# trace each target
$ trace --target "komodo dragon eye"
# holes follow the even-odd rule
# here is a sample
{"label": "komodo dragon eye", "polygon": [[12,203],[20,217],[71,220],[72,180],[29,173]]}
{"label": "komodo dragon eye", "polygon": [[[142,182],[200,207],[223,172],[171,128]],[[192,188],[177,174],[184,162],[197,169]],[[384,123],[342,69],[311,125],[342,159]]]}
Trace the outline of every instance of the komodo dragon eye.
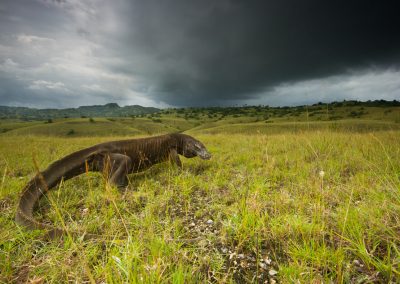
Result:
{"label": "komodo dragon eye", "polygon": [[195,144],[194,147],[197,149],[201,149],[201,146],[199,144]]}

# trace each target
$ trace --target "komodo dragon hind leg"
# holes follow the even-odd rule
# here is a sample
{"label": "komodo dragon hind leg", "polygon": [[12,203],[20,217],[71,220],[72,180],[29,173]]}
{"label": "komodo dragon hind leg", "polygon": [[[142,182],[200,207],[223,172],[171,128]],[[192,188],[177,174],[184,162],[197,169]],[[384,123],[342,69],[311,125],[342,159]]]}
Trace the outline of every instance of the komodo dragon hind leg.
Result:
{"label": "komodo dragon hind leg", "polygon": [[122,154],[113,153],[109,154],[100,155],[95,159],[94,164],[95,162],[95,170],[103,172],[107,178],[108,182],[116,186],[120,189],[125,188],[128,184],[128,180],[127,175],[131,172],[132,168],[132,161],[130,157]]}
{"label": "komodo dragon hind leg", "polygon": [[121,154],[111,154],[109,155],[110,159],[110,166],[109,181],[110,183],[115,185],[119,188],[125,188],[128,184],[128,180],[127,176],[131,171],[132,167],[132,163],[131,158],[125,155]]}

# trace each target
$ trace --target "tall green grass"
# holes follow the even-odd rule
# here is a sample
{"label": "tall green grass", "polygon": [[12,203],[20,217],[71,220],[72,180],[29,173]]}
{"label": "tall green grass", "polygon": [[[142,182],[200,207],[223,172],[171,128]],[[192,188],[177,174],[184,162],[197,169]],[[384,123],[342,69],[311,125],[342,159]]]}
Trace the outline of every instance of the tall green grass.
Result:
{"label": "tall green grass", "polygon": [[44,242],[40,231],[31,232],[17,226],[13,220],[20,191],[34,173],[33,156],[42,170],[51,162],[71,152],[96,143],[118,139],[117,137],[79,138],[52,138],[40,136],[1,136],[0,144],[0,282],[44,281],[48,282],[135,283],[264,282],[272,279],[285,283],[318,283],[322,282],[355,283],[400,281],[400,131],[394,130],[336,131],[329,127],[320,127],[312,130],[302,129],[266,135],[262,131],[245,134],[203,134],[193,131],[213,155],[212,160],[184,159],[184,169],[181,171],[167,163],[130,177],[130,186],[126,192],[121,192],[107,184],[101,174],[85,174],[61,184],[59,190],[52,191],[41,201],[36,219],[74,230],[103,234],[102,239],[85,241],[80,238],[67,237],[62,241]]}

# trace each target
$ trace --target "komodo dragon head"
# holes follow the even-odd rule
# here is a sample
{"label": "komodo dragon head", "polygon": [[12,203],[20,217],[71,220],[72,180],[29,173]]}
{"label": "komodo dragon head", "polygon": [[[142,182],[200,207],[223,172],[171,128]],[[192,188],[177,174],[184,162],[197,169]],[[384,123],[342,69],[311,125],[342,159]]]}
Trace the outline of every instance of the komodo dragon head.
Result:
{"label": "komodo dragon head", "polygon": [[179,134],[180,142],[178,145],[177,150],[178,154],[182,155],[187,158],[192,158],[197,156],[201,158],[201,159],[208,160],[211,158],[211,155],[207,150],[203,143],[188,135],[183,134]]}

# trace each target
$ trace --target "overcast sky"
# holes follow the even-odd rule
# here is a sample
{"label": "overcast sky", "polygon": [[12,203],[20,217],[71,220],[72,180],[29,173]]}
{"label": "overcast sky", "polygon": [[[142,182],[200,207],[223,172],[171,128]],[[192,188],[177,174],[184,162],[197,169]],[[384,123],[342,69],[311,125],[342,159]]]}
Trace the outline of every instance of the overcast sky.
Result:
{"label": "overcast sky", "polygon": [[383,99],[400,99],[400,16],[392,1],[286,0],[252,1],[203,0],[199,1],[179,0],[157,1],[107,0],[0,0],[0,105],[41,107],[69,107],[116,102],[122,105],[140,104],[146,106],[200,106],[253,104],[292,105],[348,99],[366,100]]}

